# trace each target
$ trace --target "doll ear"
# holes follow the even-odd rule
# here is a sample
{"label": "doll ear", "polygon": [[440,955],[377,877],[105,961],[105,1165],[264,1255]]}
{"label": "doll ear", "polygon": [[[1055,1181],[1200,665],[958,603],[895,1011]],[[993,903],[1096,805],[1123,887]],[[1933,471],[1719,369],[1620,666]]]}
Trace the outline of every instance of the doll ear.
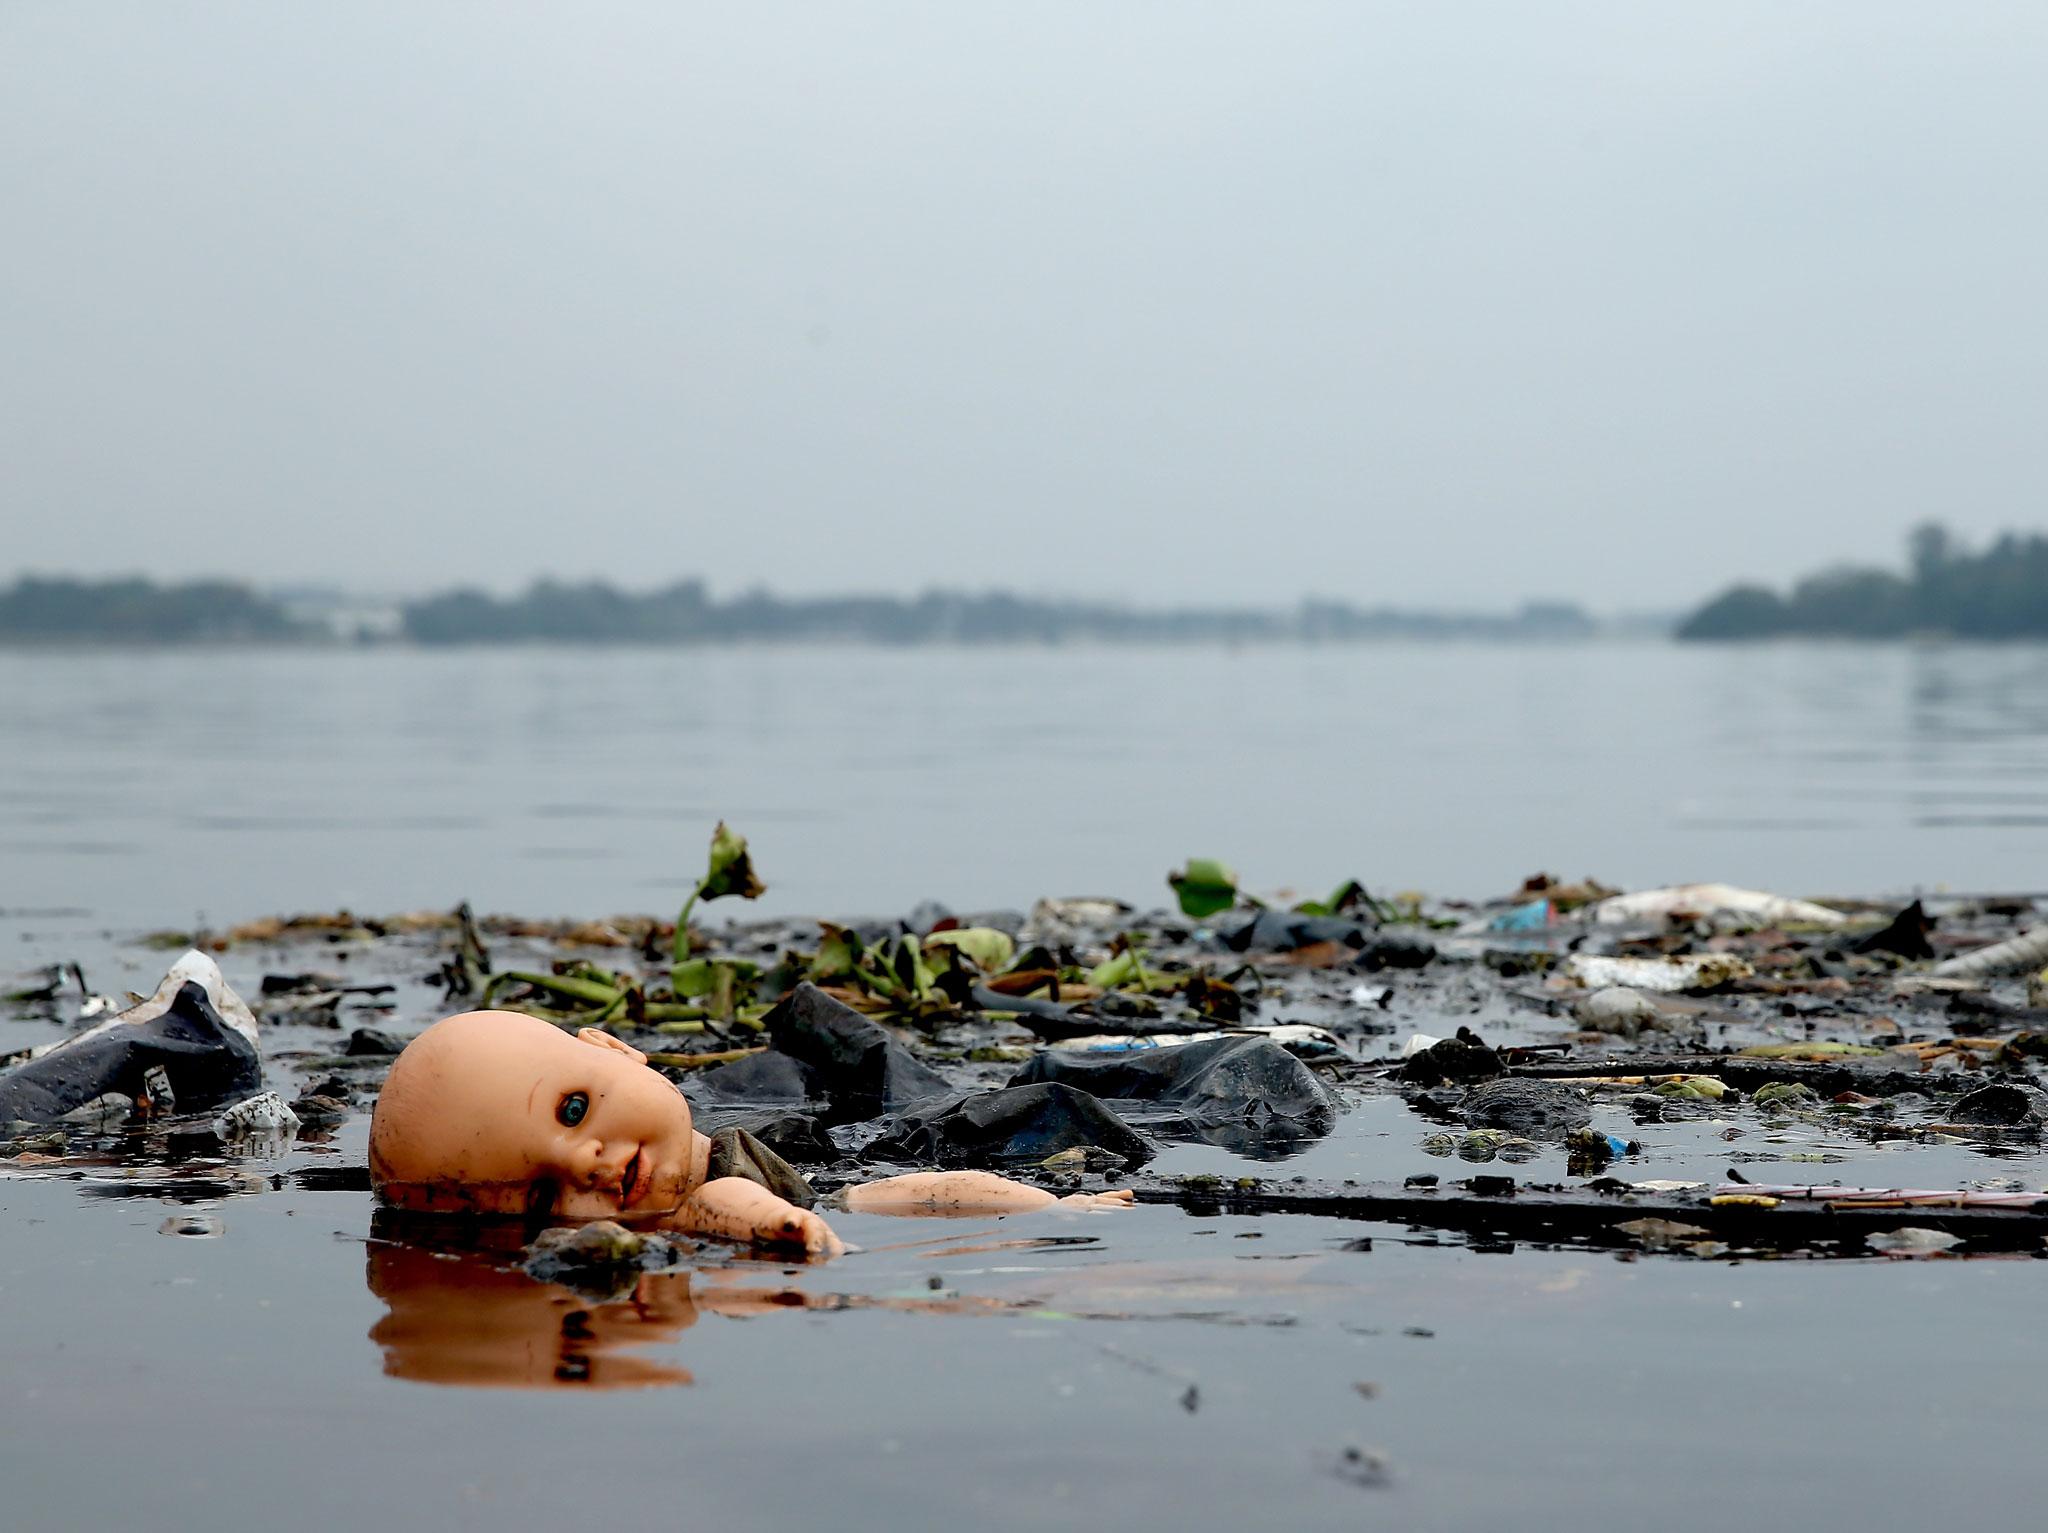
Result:
{"label": "doll ear", "polygon": [[581,1042],[623,1053],[642,1065],[647,1063],[646,1055],[613,1035],[600,1029],[586,1027],[578,1030],[576,1037]]}

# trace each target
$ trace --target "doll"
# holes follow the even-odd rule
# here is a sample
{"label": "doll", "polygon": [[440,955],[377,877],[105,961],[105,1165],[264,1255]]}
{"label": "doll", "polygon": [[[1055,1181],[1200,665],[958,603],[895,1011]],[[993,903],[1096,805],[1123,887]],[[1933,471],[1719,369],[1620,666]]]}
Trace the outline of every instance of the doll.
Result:
{"label": "doll", "polygon": [[[373,1186],[386,1203],[419,1211],[600,1218],[816,1257],[840,1255],[844,1245],[820,1216],[747,1177],[715,1173],[712,1141],[694,1129],[688,1100],[636,1050],[608,1033],[587,1027],[574,1034],[522,1013],[481,1011],[444,1018],[410,1042],[395,1062],[372,1115],[369,1162]],[[1060,1202],[1100,1208],[1130,1203],[1130,1191],[1066,1198],[985,1171],[916,1172],[845,1189],[843,1206],[855,1212],[996,1215],[1039,1209]]]}

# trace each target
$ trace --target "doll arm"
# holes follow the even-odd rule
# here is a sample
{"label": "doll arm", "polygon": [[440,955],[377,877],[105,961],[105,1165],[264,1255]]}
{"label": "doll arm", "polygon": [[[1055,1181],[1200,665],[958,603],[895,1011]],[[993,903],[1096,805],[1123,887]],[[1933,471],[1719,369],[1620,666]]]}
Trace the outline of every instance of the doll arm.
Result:
{"label": "doll arm", "polygon": [[803,1210],[752,1182],[736,1177],[722,1177],[702,1184],[665,1222],[678,1231],[746,1244],[788,1249],[809,1256],[833,1257],[843,1253],[844,1245],[819,1215]]}
{"label": "doll arm", "polygon": [[1110,1207],[1130,1204],[1135,1196],[1128,1188],[1104,1194],[1078,1194],[1062,1199],[1048,1191],[983,1171],[913,1172],[847,1188],[843,1195],[846,1208],[854,1212],[907,1215],[924,1214],[997,1215],[1038,1210],[1060,1202],[1082,1207]]}

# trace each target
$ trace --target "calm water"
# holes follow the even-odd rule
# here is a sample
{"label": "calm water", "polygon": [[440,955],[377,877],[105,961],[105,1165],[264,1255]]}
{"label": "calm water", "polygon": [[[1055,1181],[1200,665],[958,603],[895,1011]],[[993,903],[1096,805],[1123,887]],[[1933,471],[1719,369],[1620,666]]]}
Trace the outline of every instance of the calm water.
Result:
{"label": "calm water", "polygon": [[76,912],[118,930],[341,905],[370,913],[472,900],[481,908],[570,915],[667,908],[678,900],[720,815],[749,835],[771,890],[763,912],[879,914],[935,897],[963,909],[1022,904],[1046,893],[1104,893],[1156,903],[1166,869],[1191,853],[1225,857],[1256,887],[1324,888],[1356,875],[1373,887],[1493,895],[1539,869],[1628,885],[1708,878],[1805,893],[2048,886],[2048,649],[1789,647],[1737,649],[1601,644],[1222,650],[793,650],[0,654],[0,908]]}
{"label": "calm water", "polygon": [[[2046,1344],[2027,1326],[2042,1268],[2031,1260],[1711,1263],[1435,1243],[1392,1228],[1304,1218],[1198,1219],[1164,1208],[959,1228],[848,1217],[840,1227],[867,1251],[809,1273],[754,1266],[680,1273],[607,1304],[376,1240],[358,1115],[330,1140],[202,1175],[147,1166],[0,1179],[0,1527],[407,1526],[553,1529],[631,1519],[741,1527],[1048,1526],[1501,1528],[1815,1526],[2019,1515],[2038,1500],[2030,1470]],[[1592,647],[1236,651],[335,653],[0,655],[0,972],[80,957],[100,989],[152,983],[164,960],[126,940],[142,929],[342,905],[369,912],[451,904],[564,915],[672,907],[721,814],[751,836],[774,911],[891,912],[930,896],[970,909],[1080,891],[1158,902],[1165,868],[1194,851],[1233,859],[1254,885],[1320,888],[1353,873],[1380,887],[1491,895],[1539,868],[1627,884],[1710,876],[1795,892],[2048,887],[2048,650]],[[1808,1158],[1787,1179],[2020,1176],[2039,1186],[2044,1157],[1891,1149],[1813,1128],[1744,1143]],[[1466,1169],[1419,1153],[1421,1121],[1393,1099],[1365,1103],[1283,1174],[1372,1178]],[[1730,1147],[1707,1121],[1649,1129],[1636,1175],[1716,1176]],[[1177,1147],[1164,1168],[1277,1174],[1204,1147]],[[567,1360],[577,1381],[543,1391],[475,1388],[479,1363],[501,1383],[554,1381]],[[435,996],[407,976],[400,1030],[431,1016]],[[266,959],[238,948],[228,976],[252,988]],[[10,1045],[56,1035],[53,1024],[14,1020]],[[1518,1174],[1562,1176],[1555,1151]]]}

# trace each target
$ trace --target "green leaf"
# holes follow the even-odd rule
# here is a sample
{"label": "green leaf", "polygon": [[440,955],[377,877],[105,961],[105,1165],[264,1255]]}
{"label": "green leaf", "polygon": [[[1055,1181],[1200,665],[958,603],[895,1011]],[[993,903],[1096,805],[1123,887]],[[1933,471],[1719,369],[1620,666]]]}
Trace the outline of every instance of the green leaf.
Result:
{"label": "green leaf", "polygon": [[690,998],[709,995],[737,981],[751,981],[759,977],[761,970],[758,964],[745,960],[696,958],[671,967],[671,986],[677,998]]}
{"label": "green leaf", "polygon": [[969,927],[935,932],[924,938],[924,947],[928,950],[937,947],[950,947],[968,956],[984,972],[997,973],[1007,968],[1015,954],[1015,942],[1003,931],[984,927]]}
{"label": "green leaf", "polygon": [[920,941],[916,936],[906,935],[897,939],[886,961],[887,970],[906,998],[919,1003],[930,997],[934,976],[930,968],[924,961]]}
{"label": "green leaf", "polygon": [[485,986],[480,1003],[482,1008],[489,1009],[494,998],[500,990],[512,984],[522,984],[531,988],[601,1007],[609,1006],[620,998],[621,992],[614,986],[578,976],[546,974],[524,971],[504,971],[491,977]]}
{"label": "green leaf", "polygon": [[1184,914],[1200,919],[1231,908],[1237,900],[1237,874],[1214,859],[1190,858],[1182,872],[1168,874],[1168,881],[1174,891]]}
{"label": "green leaf", "polygon": [[1109,990],[1124,986],[1139,978],[1141,971],[1136,951],[1125,949],[1088,971],[1087,982],[1098,989]]}
{"label": "green leaf", "polygon": [[819,947],[808,968],[808,975],[814,982],[825,983],[854,977],[862,966],[866,951],[859,937],[848,929],[829,922],[820,921],[822,935]]}

